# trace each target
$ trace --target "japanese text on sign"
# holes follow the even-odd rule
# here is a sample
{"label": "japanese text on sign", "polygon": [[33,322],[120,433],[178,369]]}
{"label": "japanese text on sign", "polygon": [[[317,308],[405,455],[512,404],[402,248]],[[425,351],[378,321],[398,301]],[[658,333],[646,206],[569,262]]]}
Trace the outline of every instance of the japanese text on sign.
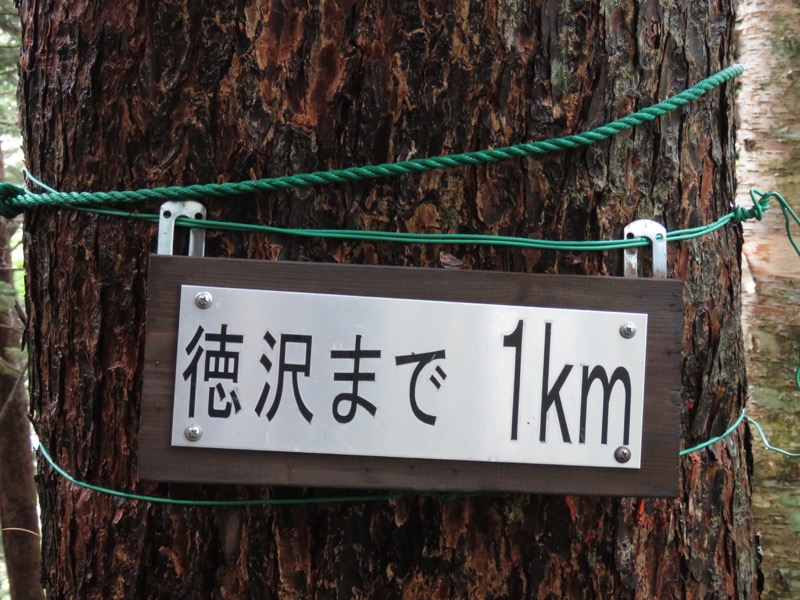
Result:
{"label": "japanese text on sign", "polygon": [[642,314],[190,286],[182,286],[175,381],[172,444],[182,446],[348,455],[631,468],[640,467],[647,316]]}

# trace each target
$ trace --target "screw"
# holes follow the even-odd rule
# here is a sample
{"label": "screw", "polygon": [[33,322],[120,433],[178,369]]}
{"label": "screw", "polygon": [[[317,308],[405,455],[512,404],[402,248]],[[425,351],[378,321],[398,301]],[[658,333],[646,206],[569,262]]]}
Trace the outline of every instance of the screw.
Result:
{"label": "screw", "polygon": [[195,298],[195,302],[196,306],[202,309],[205,309],[210,307],[212,303],[212,297],[210,293],[206,291],[203,291],[196,294]]}
{"label": "screw", "polygon": [[614,456],[618,463],[625,463],[629,461],[631,457],[631,453],[630,449],[624,446],[619,446],[615,451]]}
{"label": "screw", "polygon": [[636,327],[634,323],[629,321],[626,321],[620,326],[619,331],[621,336],[626,339],[630,339],[635,336],[636,332]]}
{"label": "screw", "polygon": [[199,425],[194,424],[187,426],[184,432],[186,439],[192,442],[198,441],[202,436],[202,429]]}

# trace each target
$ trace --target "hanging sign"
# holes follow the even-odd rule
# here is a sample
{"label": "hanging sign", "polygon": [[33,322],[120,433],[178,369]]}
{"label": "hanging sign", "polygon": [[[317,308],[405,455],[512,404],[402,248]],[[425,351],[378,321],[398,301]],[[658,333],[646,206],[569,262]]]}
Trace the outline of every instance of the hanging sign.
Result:
{"label": "hanging sign", "polygon": [[647,315],[641,314],[258,290],[185,285],[181,287],[171,443],[175,446],[369,456],[587,466],[636,469],[640,467],[643,418]]}
{"label": "hanging sign", "polygon": [[677,491],[677,410],[670,393],[679,388],[681,285],[672,281],[529,275],[153,256],[150,269],[145,379],[139,464],[141,477],[159,480],[460,490],[473,489],[673,496]]}

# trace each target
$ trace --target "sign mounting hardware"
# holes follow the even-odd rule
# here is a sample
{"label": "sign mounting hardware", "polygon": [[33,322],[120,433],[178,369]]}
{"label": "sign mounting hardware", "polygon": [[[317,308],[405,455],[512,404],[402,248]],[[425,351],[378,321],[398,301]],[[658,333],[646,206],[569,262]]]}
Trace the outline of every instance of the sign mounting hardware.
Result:
{"label": "sign mounting hardware", "polygon": [[[159,221],[157,251],[158,255],[174,255],[175,231],[176,220],[180,217],[195,220],[206,220],[206,209],[204,205],[195,201],[167,201],[160,206]],[[193,227],[189,230],[188,256],[203,257],[205,250],[205,229]]]}
{"label": "sign mounting hardware", "polygon": [[[651,220],[642,219],[630,223],[624,229],[624,239],[631,239],[644,236],[650,240],[652,249],[652,269],[654,278],[667,278],[667,230],[663,225]],[[625,248],[624,255],[624,277],[629,278],[638,278],[638,248]]]}

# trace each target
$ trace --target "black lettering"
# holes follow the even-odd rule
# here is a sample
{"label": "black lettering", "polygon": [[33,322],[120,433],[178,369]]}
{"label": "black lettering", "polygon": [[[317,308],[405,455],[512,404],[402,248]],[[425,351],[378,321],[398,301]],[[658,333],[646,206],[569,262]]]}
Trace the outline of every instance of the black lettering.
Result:
{"label": "black lettering", "polygon": [[[433,361],[447,358],[445,349],[436,351],[424,353],[413,353],[409,355],[395,356],[396,365],[403,365],[417,363],[412,375],[409,387],[409,398],[412,411],[415,417],[422,422],[428,425],[434,426],[438,417],[426,413],[419,408],[416,397],[416,390],[418,378],[424,367]],[[448,376],[441,367],[437,366],[435,370],[443,380]],[[442,386],[435,376],[431,375],[430,380],[438,390]]]}
{"label": "black lettering", "polygon": [[215,392],[219,394],[219,399],[224,401],[226,395],[221,384],[217,383],[215,387],[209,387],[208,408],[208,413],[210,417],[217,418],[228,418],[231,413],[231,402],[225,402],[225,408],[221,409],[215,407]]}
{"label": "black lettering", "polygon": [[601,443],[607,445],[609,407],[611,396],[614,386],[618,383],[622,383],[625,393],[624,429],[623,444],[628,446],[629,440],[631,402],[631,384],[629,372],[623,367],[616,368],[609,379],[605,370],[602,366],[595,366],[590,373],[588,365],[583,367],[581,399],[580,429],[579,442],[585,443],[587,405],[589,392],[594,382],[599,381],[602,387],[603,401],[603,409]]}
{"label": "black lettering", "polygon": [[518,424],[520,383],[521,371],[521,351],[523,327],[523,321],[520,319],[514,331],[510,334],[504,336],[504,347],[510,347],[515,349],[515,360],[513,390],[512,425],[511,426],[511,440],[517,440]]}
{"label": "black lettering", "polygon": [[551,323],[546,321],[545,328],[545,339],[542,392],[541,416],[540,431],[540,442],[546,442],[547,414],[550,408],[554,405],[559,423],[563,441],[571,443],[569,432],[567,425],[565,416],[561,402],[560,393],[562,387],[570,373],[574,365],[569,364],[565,364],[555,382],[552,388],[548,390],[549,378],[550,356]]}

